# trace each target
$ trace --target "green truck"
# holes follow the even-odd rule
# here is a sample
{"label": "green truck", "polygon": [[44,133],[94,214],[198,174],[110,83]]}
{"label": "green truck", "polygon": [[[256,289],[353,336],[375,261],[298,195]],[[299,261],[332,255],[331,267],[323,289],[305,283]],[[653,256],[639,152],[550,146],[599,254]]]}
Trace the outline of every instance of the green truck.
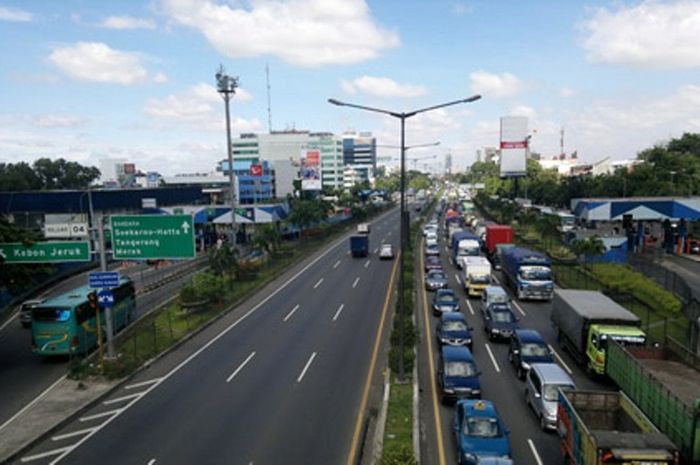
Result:
{"label": "green truck", "polygon": [[572,390],[560,389],[558,395],[557,429],[560,440],[560,446],[564,459],[564,463],[570,465],[677,465],[679,458],[677,447],[662,433],[654,425],[623,392]]}
{"label": "green truck", "polygon": [[604,375],[606,350],[609,341],[614,340],[627,345],[644,345],[647,337],[641,328],[641,319],[603,294],[597,291],[555,289],[551,317],[560,345],[565,348],[579,364],[584,365],[590,375]]}
{"label": "green truck", "polygon": [[614,343],[609,345],[606,360],[606,373],[679,448],[684,464],[700,465],[700,359],[671,338],[661,347],[627,347]]}

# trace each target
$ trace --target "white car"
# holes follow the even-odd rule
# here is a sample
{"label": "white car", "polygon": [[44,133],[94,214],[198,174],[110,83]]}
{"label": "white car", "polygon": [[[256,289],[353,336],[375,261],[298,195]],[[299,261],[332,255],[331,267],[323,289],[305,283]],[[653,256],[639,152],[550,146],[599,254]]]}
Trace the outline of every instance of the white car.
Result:
{"label": "white car", "polygon": [[394,254],[393,247],[391,244],[382,244],[380,248],[379,254],[379,258],[382,259],[392,259],[394,258]]}

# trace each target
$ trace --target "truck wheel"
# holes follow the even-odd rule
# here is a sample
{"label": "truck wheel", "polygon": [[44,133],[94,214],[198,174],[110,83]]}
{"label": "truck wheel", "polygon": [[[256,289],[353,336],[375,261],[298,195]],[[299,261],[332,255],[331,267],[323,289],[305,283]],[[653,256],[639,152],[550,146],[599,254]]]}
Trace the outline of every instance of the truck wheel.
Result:
{"label": "truck wheel", "polygon": [[522,366],[518,366],[517,369],[517,375],[518,379],[523,380],[525,376],[524,377],[524,372],[522,368]]}

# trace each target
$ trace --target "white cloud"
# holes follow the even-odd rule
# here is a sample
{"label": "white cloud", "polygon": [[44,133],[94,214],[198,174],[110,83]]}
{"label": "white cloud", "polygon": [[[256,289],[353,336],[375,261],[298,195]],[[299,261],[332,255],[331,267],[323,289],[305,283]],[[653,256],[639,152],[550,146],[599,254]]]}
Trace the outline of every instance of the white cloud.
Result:
{"label": "white cloud", "polygon": [[559,91],[559,95],[564,98],[568,98],[573,96],[577,93],[572,89],[568,87],[562,87]]}
{"label": "white cloud", "polygon": [[451,13],[458,15],[462,15],[467,14],[473,12],[474,8],[473,5],[463,1],[455,1],[450,4],[450,9]]}
{"label": "white cloud", "polygon": [[385,30],[375,23],[364,0],[258,0],[250,2],[251,9],[240,8],[210,0],[162,0],[161,5],[163,11],[175,21],[198,30],[223,55],[233,58],[273,55],[293,64],[303,66],[317,66],[331,64],[350,64],[376,58],[381,50],[398,46],[399,38],[396,32]]}
{"label": "white cloud", "polygon": [[382,97],[398,97],[402,98],[422,96],[428,93],[427,89],[423,86],[408,84],[400,84],[389,78],[368,76],[364,75],[351,81],[342,81],[341,86],[344,92],[351,94],[361,92],[370,95]]}
{"label": "white cloud", "polygon": [[83,126],[85,122],[84,118],[69,115],[47,114],[45,115],[37,115],[32,117],[31,119],[34,126],[42,128],[73,128]]}
{"label": "white cloud", "polygon": [[100,24],[101,27],[109,29],[123,30],[142,29],[155,29],[156,25],[154,21],[149,19],[137,18],[126,16],[112,16],[103,20]]}
{"label": "white cloud", "polygon": [[688,0],[681,0],[664,3],[653,1],[645,1],[638,5],[612,12],[604,8],[598,9],[592,18],[582,25],[589,36],[582,42],[590,61],[619,65],[626,65],[643,68],[695,68],[700,66],[700,2]]}
{"label": "white cloud", "polygon": [[527,117],[529,121],[534,120],[537,116],[536,111],[531,107],[524,105],[519,105],[510,109],[509,115],[514,116],[522,116]]}
{"label": "white cloud", "polygon": [[32,21],[33,17],[32,13],[20,9],[0,6],[0,21],[19,22],[28,22]]}
{"label": "white cloud", "polygon": [[499,75],[480,70],[470,75],[471,81],[471,88],[474,93],[481,94],[487,97],[496,98],[500,98],[513,96],[519,93],[522,89],[523,85],[520,79],[510,73],[504,73]]}
{"label": "white cloud", "polygon": [[160,73],[154,77],[150,76],[142,63],[143,57],[138,53],[115,50],[103,43],[93,42],[79,42],[74,45],[56,48],[49,56],[49,60],[67,74],[76,79],[83,81],[129,85],[141,84],[153,80],[157,82],[164,82],[165,76]]}

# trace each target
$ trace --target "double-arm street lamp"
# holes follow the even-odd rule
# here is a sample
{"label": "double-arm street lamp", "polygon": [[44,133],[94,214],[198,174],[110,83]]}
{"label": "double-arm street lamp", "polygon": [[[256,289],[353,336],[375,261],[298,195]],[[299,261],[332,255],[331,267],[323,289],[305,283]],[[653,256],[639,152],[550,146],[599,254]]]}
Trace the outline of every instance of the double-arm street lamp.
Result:
{"label": "double-arm street lamp", "polygon": [[405,139],[405,120],[418,114],[454,105],[473,102],[480,99],[481,95],[475,95],[468,98],[453,101],[408,112],[398,112],[340,101],[336,99],[328,99],[328,102],[334,105],[356,108],[362,110],[385,114],[400,119],[401,125],[400,148],[401,148],[400,177],[400,243],[399,266],[399,293],[398,297],[399,327],[399,379],[403,380],[405,376],[404,351],[405,343],[404,319],[405,315],[404,302],[404,291],[405,287],[404,278],[405,261],[404,259],[408,233],[409,220],[407,214],[405,202],[405,154],[406,150]]}

